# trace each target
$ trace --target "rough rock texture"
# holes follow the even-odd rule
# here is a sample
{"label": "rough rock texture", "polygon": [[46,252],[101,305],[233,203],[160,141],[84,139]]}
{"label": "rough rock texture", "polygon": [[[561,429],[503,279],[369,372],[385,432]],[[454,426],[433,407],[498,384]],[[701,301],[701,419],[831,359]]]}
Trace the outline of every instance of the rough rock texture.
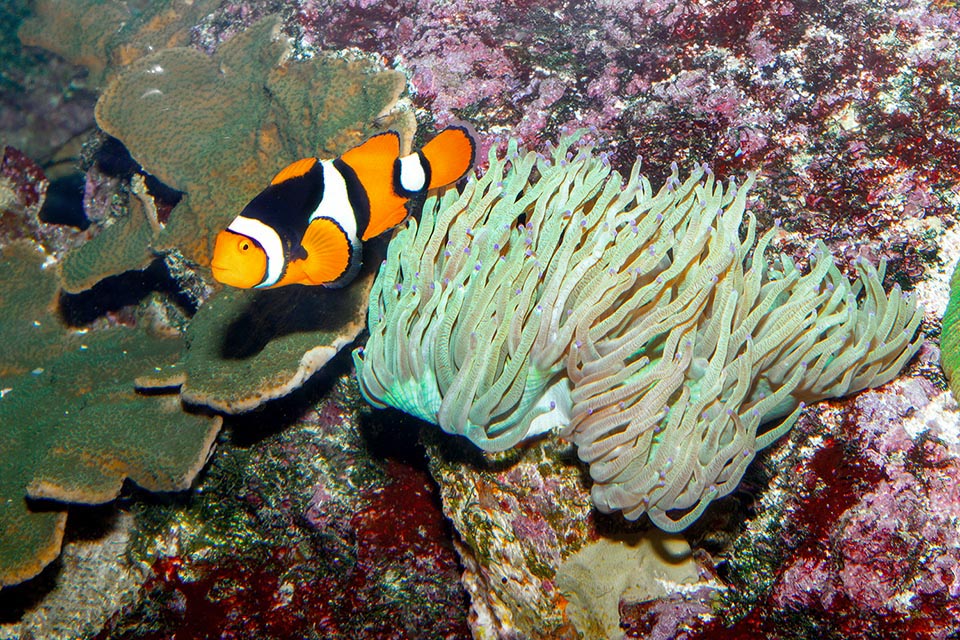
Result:
{"label": "rough rock texture", "polygon": [[922,378],[909,378],[877,391],[865,392],[852,401],[822,405],[808,415],[792,437],[774,453],[767,465],[774,476],[758,507],[758,515],[725,555],[722,566],[729,586],[722,595],[721,617],[715,624],[701,628],[702,637],[768,636],[777,633],[792,637],[892,637],[949,638],[960,629],[960,609],[956,605],[956,576],[960,555],[957,550],[958,473],[956,405]]}
{"label": "rough rock texture", "polygon": [[99,637],[103,638],[159,637],[356,638],[467,638],[466,596],[458,581],[459,567],[435,489],[425,468],[423,452],[411,437],[391,424],[361,423],[356,383],[346,375],[322,380],[325,399],[309,407],[298,401],[228,421],[233,442],[223,442],[196,494],[183,503],[138,507],[139,537],[130,552],[150,569],[139,602],[115,614]]}
{"label": "rough rock texture", "polygon": [[[685,540],[647,531],[645,526],[624,526],[623,519],[597,515],[591,508],[582,470],[575,461],[572,446],[549,438],[497,455],[480,455],[471,447],[424,427],[423,435],[431,458],[431,470],[440,483],[445,512],[459,533],[459,549],[464,566],[463,582],[471,596],[471,630],[477,638],[577,638],[579,632],[588,637],[620,637],[622,633],[616,613],[619,606],[645,604],[665,594],[659,587],[697,584],[714,593],[698,571]],[[591,573],[582,566],[597,549],[609,546],[602,555],[619,555],[621,560],[634,564],[629,576],[609,568]],[[634,579],[641,573],[665,582],[638,586]]]}

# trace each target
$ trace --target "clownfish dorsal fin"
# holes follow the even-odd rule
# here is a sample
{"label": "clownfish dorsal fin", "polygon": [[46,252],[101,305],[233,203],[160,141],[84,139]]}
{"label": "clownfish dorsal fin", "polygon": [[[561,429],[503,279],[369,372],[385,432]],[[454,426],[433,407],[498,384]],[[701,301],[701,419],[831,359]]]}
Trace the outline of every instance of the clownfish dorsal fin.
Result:
{"label": "clownfish dorsal fin", "polygon": [[352,246],[344,231],[330,218],[319,218],[310,223],[304,235],[301,243],[307,255],[300,265],[310,284],[332,284],[348,272],[354,259]]}
{"label": "clownfish dorsal fin", "polygon": [[271,185],[276,185],[291,179],[302,176],[309,172],[317,162],[317,158],[303,158],[288,165],[275,175],[271,182]]}
{"label": "clownfish dorsal fin", "polygon": [[341,160],[345,162],[356,170],[370,163],[382,163],[386,160],[389,164],[400,155],[400,135],[393,131],[387,131],[370,138],[360,145],[347,151],[341,156]]}
{"label": "clownfish dorsal fin", "polygon": [[466,127],[461,125],[456,125],[445,129],[425,144],[421,151],[429,166],[429,182],[428,189],[433,189],[452,184],[463,178],[474,164],[477,148],[475,134]]}
{"label": "clownfish dorsal fin", "polygon": [[367,240],[400,223],[408,215],[404,206],[407,199],[394,191],[393,178],[393,169],[400,152],[400,136],[395,132],[389,131],[371,138],[361,145],[343,154],[339,159],[351,169],[362,187],[369,203],[369,214],[365,224],[361,226],[361,240]]}

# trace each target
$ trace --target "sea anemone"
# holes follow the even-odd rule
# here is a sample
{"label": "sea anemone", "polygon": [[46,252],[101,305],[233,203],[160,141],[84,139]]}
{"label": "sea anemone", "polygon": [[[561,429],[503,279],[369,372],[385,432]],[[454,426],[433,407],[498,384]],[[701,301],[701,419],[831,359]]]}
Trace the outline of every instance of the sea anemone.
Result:
{"label": "sea anemone", "polygon": [[706,166],[697,166],[682,183],[676,168],[657,194],[635,164],[627,182],[587,145],[572,151],[577,135],[563,139],[548,157],[519,152],[513,141],[503,159],[491,150],[488,171],[459,194],[452,189],[427,201],[420,221],[413,220],[393,239],[370,296],[368,344],[354,354],[362,394],[376,407],[393,406],[464,436],[486,451],[503,450],[523,439],[552,430],[577,445],[579,458],[589,464],[594,504],[604,513],[620,509],[629,520],[646,513],[657,526],[675,532],[695,521],[711,501],[732,491],[755,454],[788,430],[805,404],[889,382],[920,346],[914,336],[922,316],[912,296],[882,290],[884,265],[857,264],[860,278],[852,285],[838,270],[822,242],[815,245],[805,274],[788,257],[768,255],[776,227],[756,238],[756,219],[744,209],[752,176],[742,185],[720,183]]}

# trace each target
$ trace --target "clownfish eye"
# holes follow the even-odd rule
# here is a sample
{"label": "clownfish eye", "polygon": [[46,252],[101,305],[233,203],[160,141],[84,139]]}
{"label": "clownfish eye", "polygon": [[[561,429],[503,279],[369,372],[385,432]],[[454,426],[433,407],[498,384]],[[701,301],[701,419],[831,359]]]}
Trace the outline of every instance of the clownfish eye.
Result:
{"label": "clownfish eye", "polygon": [[250,246],[251,245],[247,242],[245,241],[240,244],[240,247],[241,251],[245,251],[249,250]]}

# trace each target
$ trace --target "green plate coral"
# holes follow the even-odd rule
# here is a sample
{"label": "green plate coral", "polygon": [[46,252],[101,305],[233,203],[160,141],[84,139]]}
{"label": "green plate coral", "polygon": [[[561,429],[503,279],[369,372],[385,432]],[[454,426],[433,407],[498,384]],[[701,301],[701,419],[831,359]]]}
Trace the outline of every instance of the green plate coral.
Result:
{"label": "green plate coral", "polygon": [[217,3],[211,0],[175,0],[163,2],[152,0],[129,0],[125,2],[114,2],[99,0],[37,0],[33,4],[33,15],[23,22],[18,34],[23,43],[44,48],[55,52],[74,64],[85,66],[89,71],[88,82],[96,87],[111,73],[152,51],[189,44],[191,29],[200,18],[216,8]]}
{"label": "green plate coral", "polygon": [[187,489],[206,460],[222,420],[183,412],[177,395],[142,395],[135,392],[132,379],[146,368],[161,367],[177,357],[182,345],[179,339],[154,336],[145,331],[121,328],[83,333],[66,328],[59,319],[55,308],[58,285],[55,269],[44,269],[45,255],[29,243],[18,243],[0,251],[0,305],[4,319],[0,326],[0,338],[5,346],[0,360],[0,586],[17,583],[35,575],[59,554],[66,516],[63,504],[36,504],[27,498],[84,503],[102,503],[115,498],[127,477],[148,490],[165,491]]}
{"label": "green plate coral", "polygon": [[485,450],[502,450],[529,436],[554,429],[577,445],[579,457],[590,465],[593,501],[602,512],[620,510],[631,520],[646,513],[662,530],[680,530],[695,520],[712,500],[733,490],[758,449],[768,445],[790,428],[803,404],[885,383],[894,377],[921,344],[913,338],[922,316],[911,294],[883,293],[883,269],[859,262],[860,280],[851,286],[819,243],[804,275],[787,256],[767,255],[777,228],[757,238],[755,218],[745,210],[748,185],[723,187],[705,167],[697,167],[684,182],[675,171],[656,194],[636,166],[626,181],[584,146],[575,154],[567,137],[546,160],[510,144],[506,159],[491,152],[489,171],[458,195],[454,190],[428,201],[419,224],[413,220],[395,236],[370,296],[369,342],[354,355],[363,394],[376,406],[392,405],[464,436]]}
{"label": "green plate coral", "polygon": [[248,411],[269,400],[283,396],[300,386],[343,348],[351,343],[364,327],[365,307],[373,281],[378,254],[376,245],[365,248],[367,260],[359,277],[342,290],[320,287],[290,287],[259,291],[227,289],[205,303],[191,320],[185,335],[185,347],[180,362],[155,373],[138,378],[137,383],[142,389],[161,388],[181,385],[181,396],[188,402],[229,413]]}
{"label": "green plate coral", "polygon": [[[385,129],[397,130],[408,147],[415,125],[411,111],[398,108],[397,101],[406,85],[405,76],[365,60],[324,53],[307,60],[290,59],[290,41],[279,32],[279,18],[269,16],[223,44],[213,56],[191,48],[173,47],[138,58],[114,73],[96,107],[97,122],[106,132],[120,139],[146,171],[185,194],[165,224],[158,220],[151,196],[135,180],[126,214],[109,221],[90,241],[65,255],[62,266],[63,288],[71,292],[84,291],[108,276],[146,267],[159,254],[167,254],[170,264],[206,265],[215,237],[280,168],[295,159],[308,156],[334,157]],[[364,325],[364,304],[373,278],[371,273],[338,294],[294,288],[281,293],[221,291],[210,298],[190,324],[181,364],[138,380],[144,389],[183,384],[183,398],[227,412],[246,410],[295,388],[356,337]],[[239,332],[256,329],[242,350],[232,348]]]}

